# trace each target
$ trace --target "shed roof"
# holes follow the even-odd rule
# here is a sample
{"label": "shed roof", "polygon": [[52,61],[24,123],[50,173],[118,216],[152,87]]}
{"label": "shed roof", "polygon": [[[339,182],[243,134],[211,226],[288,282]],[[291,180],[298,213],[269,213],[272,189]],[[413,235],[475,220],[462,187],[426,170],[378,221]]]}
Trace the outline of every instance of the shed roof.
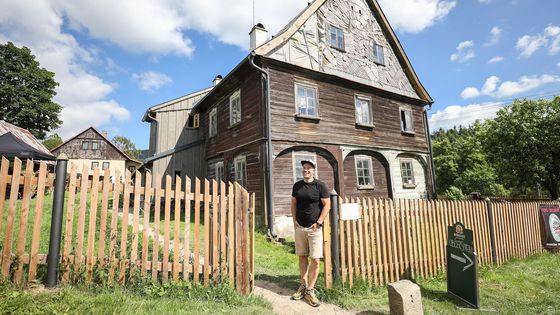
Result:
{"label": "shed roof", "polygon": [[41,160],[54,160],[55,158],[50,152],[30,131],[9,123],[3,120],[0,120],[0,156],[24,158],[31,158]]}

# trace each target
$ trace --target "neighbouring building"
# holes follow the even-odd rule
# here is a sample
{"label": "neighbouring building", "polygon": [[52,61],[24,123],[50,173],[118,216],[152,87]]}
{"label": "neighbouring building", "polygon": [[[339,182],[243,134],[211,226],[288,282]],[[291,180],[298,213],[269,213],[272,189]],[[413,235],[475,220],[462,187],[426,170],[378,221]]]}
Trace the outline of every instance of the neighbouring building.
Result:
{"label": "neighbouring building", "polygon": [[257,218],[275,231],[275,227],[287,221],[291,226],[290,205],[292,184],[301,177],[301,159],[313,159],[317,164],[316,176],[340,194],[349,197],[431,198],[435,193],[429,132],[426,109],[434,102],[421,83],[389,23],[375,0],[315,0],[269,41],[264,25],[258,23],[250,32],[251,52],[223,79],[212,87],[151,108],[146,113],[144,120],[151,123],[150,151],[154,180],[160,180],[165,173],[205,177],[238,182],[252,192],[256,192]]}
{"label": "neighbouring building", "polygon": [[35,161],[47,160],[47,161],[56,159],[45,146],[28,130],[9,123],[3,120],[0,120],[0,157],[12,158],[16,157],[20,159],[31,159]]}
{"label": "neighbouring building", "polygon": [[106,168],[110,170],[110,176],[114,176],[117,170],[123,177],[126,170],[133,172],[141,165],[141,162],[131,158],[112,143],[107,137],[107,135],[98,131],[94,127],[90,127],[56,147],[50,151],[56,156],[64,152],[68,157],[68,166],[67,171],[70,172],[72,163],[76,165],[78,173],[81,173],[85,164],[90,173],[96,168],[103,172]]}

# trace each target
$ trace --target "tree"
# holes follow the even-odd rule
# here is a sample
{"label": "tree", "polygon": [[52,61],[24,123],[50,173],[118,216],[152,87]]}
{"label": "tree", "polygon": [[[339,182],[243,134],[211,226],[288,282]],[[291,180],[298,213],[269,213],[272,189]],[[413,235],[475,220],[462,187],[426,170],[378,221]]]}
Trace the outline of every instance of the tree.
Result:
{"label": "tree", "polygon": [[126,153],[129,157],[136,159],[138,159],[139,156],[142,150],[138,150],[133,142],[129,139],[123,136],[115,136],[111,141],[121,150]]}
{"label": "tree", "polygon": [[52,98],[56,95],[55,88],[58,84],[54,79],[54,73],[40,67],[30,49],[26,47],[19,48],[9,42],[5,45],[0,44],[0,119],[29,130],[37,139],[44,139],[47,132],[56,128],[62,123],[59,117],[61,106],[53,102]]}
{"label": "tree", "polygon": [[495,119],[488,122],[486,147],[491,160],[498,170],[500,175],[510,186],[515,187],[517,192],[525,194],[533,193],[540,187],[544,187],[549,193],[551,198],[557,199],[559,195],[560,173],[560,96],[550,100],[516,100],[509,106],[499,110]]}
{"label": "tree", "polygon": [[51,150],[59,145],[63,143],[63,141],[61,137],[56,133],[49,136],[42,142],[45,147],[50,150]]}

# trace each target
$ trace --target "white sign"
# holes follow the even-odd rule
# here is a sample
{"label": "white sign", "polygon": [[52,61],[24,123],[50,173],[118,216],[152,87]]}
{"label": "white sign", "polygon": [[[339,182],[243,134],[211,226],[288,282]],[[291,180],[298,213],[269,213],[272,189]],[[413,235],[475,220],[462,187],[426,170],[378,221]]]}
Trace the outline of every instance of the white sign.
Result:
{"label": "white sign", "polygon": [[356,220],[360,219],[359,210],[359,204],[357,203],[343,203],[341,206],[340,212],[340,216],[341,220]]}

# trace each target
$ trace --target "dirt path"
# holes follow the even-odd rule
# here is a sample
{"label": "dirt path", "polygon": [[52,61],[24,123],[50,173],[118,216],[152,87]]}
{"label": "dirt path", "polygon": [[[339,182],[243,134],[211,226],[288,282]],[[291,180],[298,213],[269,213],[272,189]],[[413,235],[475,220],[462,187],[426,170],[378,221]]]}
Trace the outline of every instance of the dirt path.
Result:
{"label": "dirt path", "polygon": [[255,294],[262,296],[271,303],[275,314],[283,315],[300,314],[319,314],[317,313],[326,314],[356,314],[358,313],[345,310],[332,304],[323,303],[318,307],[313,307],[303,300],[299,301],[295,301],[291,300],[292,290],[280,287],[276,284],[269,282],[257,280],[255,284]]}

